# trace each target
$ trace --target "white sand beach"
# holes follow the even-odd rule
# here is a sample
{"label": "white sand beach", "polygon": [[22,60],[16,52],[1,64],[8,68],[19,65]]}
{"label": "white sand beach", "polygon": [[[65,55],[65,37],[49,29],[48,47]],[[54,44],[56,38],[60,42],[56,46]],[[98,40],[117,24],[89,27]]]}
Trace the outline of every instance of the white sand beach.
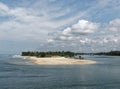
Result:
{"label": "white sand beach", "polygon": [[95,64],[96,62],[97,61],[83,59],[76,59],[61,57],[50,57],[40,58],[27,56],[23,56],[23,58],[29,59],[33,61],[33,64],[44,65],[74,65],[78,64],[76,65],[85,64]]}

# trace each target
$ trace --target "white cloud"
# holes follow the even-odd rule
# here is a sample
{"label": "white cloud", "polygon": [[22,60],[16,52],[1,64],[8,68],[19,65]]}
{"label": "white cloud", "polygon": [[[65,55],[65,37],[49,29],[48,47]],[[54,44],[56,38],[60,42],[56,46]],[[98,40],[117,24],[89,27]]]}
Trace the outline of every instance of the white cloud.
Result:
{"label": "white cloud", "polygon": [[64,29],[62,33],[64,35],[70,35],[71,31],[71,28],[69,27],[65,29]]}
{"label": "white cloud", "polygon": [[8,11],[9,9],[5,4],[1,3],[0,4],[0,12],[1,10],[4,11]]}
{"label": "white cloud", "polygon": [[63,35],[85,35],[93,33],[98,30],[99,26],[99,24],[87,21],[88,20],[79,20],[77,24],[72,25],[72,26],[67,28],[63,30]]}
{"label": "white cloud", "polygon": [[9,11],[9,9],[5,4],[1,3],[0,4],[0,16],[2,16],[6,15],[7,11]]}
{"label": "white cloud", "polygon": [[110,20],[108,27],[106,29],[107,32],[116,32],[116,33],[120,32],[120,19],[118,18],[119,19],[115,19],[111,21]]}
{"label": "white cloud", "polygon": [[52,39],[48,39],[47,42],[49,43],[53,43],[55,41]]}

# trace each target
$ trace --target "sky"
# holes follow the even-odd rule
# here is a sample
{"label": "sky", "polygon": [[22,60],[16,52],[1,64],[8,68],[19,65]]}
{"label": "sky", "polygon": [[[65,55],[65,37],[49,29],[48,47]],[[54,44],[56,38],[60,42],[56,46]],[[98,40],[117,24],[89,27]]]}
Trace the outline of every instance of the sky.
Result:
{"label": "sky", "polygon": [[63,51],[84,52],[105,52],[113,50],[120,50],[120,0],[0,0],[0,53],[19,53],[23,51]]}

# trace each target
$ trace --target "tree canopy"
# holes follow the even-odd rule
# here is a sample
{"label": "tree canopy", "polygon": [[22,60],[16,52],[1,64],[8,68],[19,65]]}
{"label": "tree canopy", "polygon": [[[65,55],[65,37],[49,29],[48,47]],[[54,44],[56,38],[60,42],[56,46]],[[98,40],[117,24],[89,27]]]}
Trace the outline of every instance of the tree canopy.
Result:
{"label": "tree canopy", "polygon": [[67,52],[63,51],[51,52],[52,51],[46,52],[33,52],[30,51],[26,52],[22,52],[22,54],[20,55],[25,56],[30,56],[43,57],[47,57],[58,56],[71,57],[72,57],[76,54],[74,52],[66,51]]}

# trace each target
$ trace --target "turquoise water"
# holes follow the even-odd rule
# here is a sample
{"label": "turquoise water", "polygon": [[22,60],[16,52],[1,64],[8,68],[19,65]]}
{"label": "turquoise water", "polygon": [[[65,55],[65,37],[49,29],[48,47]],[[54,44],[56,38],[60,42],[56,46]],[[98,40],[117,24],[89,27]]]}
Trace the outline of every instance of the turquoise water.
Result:
{"label": "turquoise water", "polygon": [[98,62],[97,64],[87,65],[71,65],[53,66],[49,66],[31,65],[25,65],[25,62],[31,62],[25,59],[16,58],[12,58],[12,55],[0,55],[0,89],[120,89],[120,57],[114,56],[115,57],[109,56],[85,56],[85,58],[94,60]]}

